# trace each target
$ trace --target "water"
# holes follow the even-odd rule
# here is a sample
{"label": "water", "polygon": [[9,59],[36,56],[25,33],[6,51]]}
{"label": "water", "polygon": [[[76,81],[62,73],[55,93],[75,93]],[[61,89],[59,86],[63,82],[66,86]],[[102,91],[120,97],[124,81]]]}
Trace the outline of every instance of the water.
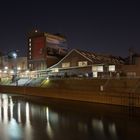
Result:
{"label": "water", "polygon": [[[0,140],[129,140],[133,140],[140,139],[140,122],[139,111],[135,112],[129,112],[128,108],[107,106],[101,105],[96,105],[84,103],[69,102],[59,101],[46,100],[39,98],[35,99],[35,97],[32,102],[31,99],[27,97],[26,98],[21,96],[4,94],[0,94]],[[43,101],[43,104],[38,103]]]}

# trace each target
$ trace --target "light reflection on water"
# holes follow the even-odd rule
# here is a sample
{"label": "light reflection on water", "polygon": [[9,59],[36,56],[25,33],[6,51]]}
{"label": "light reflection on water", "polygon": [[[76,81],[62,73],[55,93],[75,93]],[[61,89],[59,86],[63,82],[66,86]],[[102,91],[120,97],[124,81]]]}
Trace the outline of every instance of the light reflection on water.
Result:
{"label": "light reflection on water", "polygon": [[[138,132],[140,131],[140,126],[136,124],[140,121],[136,122],[133,120],[126,119],[122,120],[118,119],[118,120],[108,118],[101,115],[97,117],[95,111],[93,115],[91,112],[79,112],[66,110],[62,110],[58,107],[54,110],[48,106],[36,104],[25,100],[21,100],[20,98],[14,98],[14,96],[10,96],[6,94],[1,94],[0,97],[0,140],[78,140],[76,139],[83,140],[120,140],[131,139],[133,134],[137,136],[140,136]],[[131,130],[128,130],[131,125],[132,132],[131,134]],[[83,110],[80,107],[79,110]]]}

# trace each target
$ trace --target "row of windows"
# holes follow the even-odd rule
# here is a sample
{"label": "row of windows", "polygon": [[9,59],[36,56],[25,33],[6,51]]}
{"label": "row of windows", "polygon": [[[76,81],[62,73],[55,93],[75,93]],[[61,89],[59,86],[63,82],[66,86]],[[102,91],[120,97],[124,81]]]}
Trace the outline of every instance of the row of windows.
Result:
{"label": "row of windows", "polygon": [[[103,72],[104,71],[104,67],[102,66],[92,66],[92,71],[95,72]],[[116,68],[115,70],[115,65],[109,65],[108,67],[108,71],[111,72],[115,72]]]}
{"label": "row of windows", "polygon": [[29,51],[29,59],[31,59],[31,51]]}
{"label": "row of windows", "polygon": [[[79,61],[78,64],[79,67],[87,66],[88,64],[88,62],[86,61]],[[64,62],[66,63],[62,63],[62,68],[66,68],[70,67],[70,62]]]}
{"label": "row of windows", "polygon": [[[102,65],[100,66],[92,66],[92,71],[95,72],[103,72],[104,70],[104,66]],[[87,61],[79,61],[78,64],[79,67],[83,67],[88,65]],[[115,65],[109,65],[108,67],[108,71],[113,72],[116,70],[115,67]],[[70,62],[65,62],[67,63],[62,63],[62,68],[69,68],[70,66]]]}
{"label": "row of windows", "polygon": [[[31,38],[29,38],[29,59],[31,59],[31,52],[32,48],[30,47],[32,46],[31,42],[32,42]],[[32,65],[28,66],[31,67],[31,66]]]}

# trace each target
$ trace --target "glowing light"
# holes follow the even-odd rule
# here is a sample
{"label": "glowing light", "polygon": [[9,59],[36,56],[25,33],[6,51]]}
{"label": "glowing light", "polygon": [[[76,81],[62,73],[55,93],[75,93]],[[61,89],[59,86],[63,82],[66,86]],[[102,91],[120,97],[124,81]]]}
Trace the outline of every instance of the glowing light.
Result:
{"label": "glowing light", "polygon": [[12,56],[14,57],[12,58],[17,58],[17,53],[13,52]]}
{"label": "glowing light", "polygon": [[52,72],[59,72],[59,69],[58,68],[54,68],[53,67]]}
{"label": "glowing light", "polygon": [[8,70],[8,67],[6,66],[3,68],[6,70]]}
{"label": "glowing light", "polygon": [[29,70],[26,70],[26,73],[29,73]]}
{"label": "glowing light", "polygon": [[110,72],[114,72],[115,70],[115,65],[109,65],[109,70]]}
{"label": "glowing light", "polygon": [[98,75],[97,72],[93,72],[93,77],[96,78],[97,78]]}
{"label": "glowing light", "polygon": [[30,113],[29,107],[29,103],[26,103],[26,123],[29,124],[30,124],[30,117],[29,113]]}
{"label": "glowing light", "polygon": [[7,73],[6,69],[5,71],[4,69],[4,73]]}
{"label": "glowing light", "polygon": [[25,128],[26,138],[25,139],[31,140],[32,138],[32,130],[30,120],[30,111],[29,104],[27,101],[26,105],[26,109],[25,107],[26,111],[26,123]]}
{"label": "glowing light", "polygon": [[46,80],[49,80],[49,77],[47,77]]}
{"label": "glowing light", "polygon": [[21,67],[18,67],[17,70],[21,70]]}
{"label": "glowing light", "polygon": [[7,95],[2,95],[3,101],[3,113],[4,111],[3,115],[3,119],[4,123],[6,123],[7,125],[8,121],[8,99]]}
{"label": "glowing light", "polygon": [[49,121],[49,108],[47,106],[46,110],[47,122]]}
{"label": "glowing light", "polygon": [[18,105],[18,122],[21,122],[21,107],[19,102]]}
{"label": "glowing light", "polygon": [[48,136],[52,139],[54,135],[49,121],[49,108],[47,106],[46,110],[47,124],[46,129]]}
{"label": "glowing light", "polygon": [[13,118],[13,106],[14,106],[11,96],[10,99],[10,114],[12,120]]}
{"label": "glowing light", "polygon": [[12,74],[14,74],[14,71],[12,70],[9,72]]}
{"label": "glowing light", "polygon": [[97,69],[98,72],[103,72],[103,66],[98,66]]}

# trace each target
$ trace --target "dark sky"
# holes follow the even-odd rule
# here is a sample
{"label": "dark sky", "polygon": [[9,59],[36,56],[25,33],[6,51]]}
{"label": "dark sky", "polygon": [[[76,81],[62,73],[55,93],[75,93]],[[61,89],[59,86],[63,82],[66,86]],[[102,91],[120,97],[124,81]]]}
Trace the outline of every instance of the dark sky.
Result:
{"label": "dark sky", "polygon": [[18,49],[20,54],[26,55],[27,46],[26,43],[26,36],[28,32],[35,28],[37,28],[42,31],[45,31],[51,33],[62,33],[67,37],[68,43],[68,48],[77,48],[97,52],[106,53],[110,53],[114,55],[127,56],[128,54],[128,48],[132,47],[135,51],[140,53],[140,4],[133,1],[115,1],[109,2],[104,0],[100,0],[97,2],[88,2],[87,0],[82,2],[70,1],[52,1],[45,0],[45,1],[40,0],[36,1],[29,0],[19,1],[5,1],[0,4],[0,41],[0,50],[6,53],[7,51]]}

